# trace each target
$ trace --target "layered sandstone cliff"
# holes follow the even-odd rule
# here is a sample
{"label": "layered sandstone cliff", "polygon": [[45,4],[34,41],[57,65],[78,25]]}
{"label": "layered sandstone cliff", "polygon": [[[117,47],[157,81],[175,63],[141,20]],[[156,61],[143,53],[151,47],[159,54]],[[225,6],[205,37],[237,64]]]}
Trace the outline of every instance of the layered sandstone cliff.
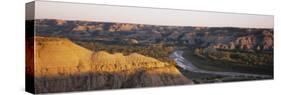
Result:
{"label": "layered sandstone cliff", "polygon": [[100,89],[126,88],[131,87],[144,87],[157,86],[170,85],[191,84],[192,82],[181,74],[174,66],[140,54],[134,53],[125,56],[121,53],[110,54],[105,51],[96,52],[94,53],[86,49],[75,44],[69,40],[62,38],[40,37],[35,37],[35,49],[34,76],[36,80],[35,83],[37,93],[48,92],[75,91],[79,90]]}

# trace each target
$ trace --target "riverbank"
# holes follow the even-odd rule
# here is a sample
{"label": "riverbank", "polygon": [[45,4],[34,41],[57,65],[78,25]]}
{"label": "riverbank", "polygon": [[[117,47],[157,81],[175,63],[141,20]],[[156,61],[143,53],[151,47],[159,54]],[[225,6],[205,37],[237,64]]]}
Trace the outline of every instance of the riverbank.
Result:
{"label": "riverbank", "polygon": [[[244,73],[236,72],[218,71],[211,71],[199,68],[190,61],[184,57],[183,58],[184,51],[180,50],[176,50],[178,51],[174,51],[170,56],[170,58],[174,59],[176,62],[178,67],[182,73],[191,79],[196,83],[204,83],[221,82],[235,81],[252,80],[269,79],[273,79],[273,76],[269,75],[260,74],[256,74]],[[222,67],[221,69],[223,69]]]}

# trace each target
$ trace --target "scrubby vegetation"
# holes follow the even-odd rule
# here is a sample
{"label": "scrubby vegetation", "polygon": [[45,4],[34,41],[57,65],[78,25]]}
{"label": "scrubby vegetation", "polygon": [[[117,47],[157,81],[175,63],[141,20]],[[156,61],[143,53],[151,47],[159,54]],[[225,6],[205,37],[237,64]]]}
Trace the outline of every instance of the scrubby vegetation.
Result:
{"label": "scrubby vegetation", "polygon": [[174,47],[173,46],[169,46],[161,44],[148,45],[134,44],[119,44],[109,43],[111,44],[96,41],[90,42],[80,41],[76,41],[76,43],[88,49],[96,52],[101,51],[106,51],[110,53],[115,53],[119,52],[125,55],[131,54],[132,53],[136,53],[140,54],[154,58],[158,59],[158,60],[172,64],[176,64],[174,60],[169,58],[169,55],[174,51]]}
{"label": "scrubby vegetation", "polygon": [[189,59],[192,63],[198,67],[206,70],[217,71],[223,71],[236,72],[249,73],[262,74],[273,75],[273,63],[272,58],[273,60],[273,53],[271,52],[253,52],[237,50],[225,50],[209,48],[196,48],[194,49],[186,49],[184,55],[185,58]]}
{"label": "scrubby vegetation", "polygon": [[269,51],[268,52],[264,51],[248,51],[230,50],[226,50],[211,48],[196,48],[193,53],[199,57],[204,58],[208,58],[214,60],[218,60],[227,62],[231,62],[243,64],[254,65],[258,65],[273,64],[273,53]]}

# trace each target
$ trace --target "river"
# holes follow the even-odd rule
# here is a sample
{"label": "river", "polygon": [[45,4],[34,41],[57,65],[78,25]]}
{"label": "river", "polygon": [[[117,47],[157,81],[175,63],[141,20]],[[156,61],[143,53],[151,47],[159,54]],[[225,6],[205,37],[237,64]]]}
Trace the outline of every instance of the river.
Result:
{"label": "river", "polygon": [[191,62],[187,59],[182,56],[183,52],[184,51],[177,50],[179,51],[174,51],[169,57],[175,60],[177,65],[183,69],[191,72],[201,73],[208,74],[213,74],[217,75],[230,76],[237,77],[235,76],[242,77],[240,76],[249,77],[253,77],[268,78],[273,77],[268,75],[254,74],[243,73],[233,72],[225,72],[211,71],[205,70],[198,68],[191,63],[193,62]]}

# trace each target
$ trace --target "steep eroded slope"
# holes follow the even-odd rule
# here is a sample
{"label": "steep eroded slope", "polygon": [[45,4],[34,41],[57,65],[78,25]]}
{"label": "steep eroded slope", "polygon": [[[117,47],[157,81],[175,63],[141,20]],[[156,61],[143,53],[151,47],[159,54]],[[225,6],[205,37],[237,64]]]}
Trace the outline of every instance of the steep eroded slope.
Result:
{"label": "steep eroded slope", "polygon": [[35,37],[35,80],[36,93],[56,92],[69,91],[93,90],[98,89],[128,88],[133,87],[149,87],[153,86],[174,85],[191,84],[192,82],[181,74],[174,66],[140,54],[134,53],[126,56],[121,53],[110,54],[105,51],[102,51],[94,53],[71,42],[70,40],[62,38],[40,37]]}

